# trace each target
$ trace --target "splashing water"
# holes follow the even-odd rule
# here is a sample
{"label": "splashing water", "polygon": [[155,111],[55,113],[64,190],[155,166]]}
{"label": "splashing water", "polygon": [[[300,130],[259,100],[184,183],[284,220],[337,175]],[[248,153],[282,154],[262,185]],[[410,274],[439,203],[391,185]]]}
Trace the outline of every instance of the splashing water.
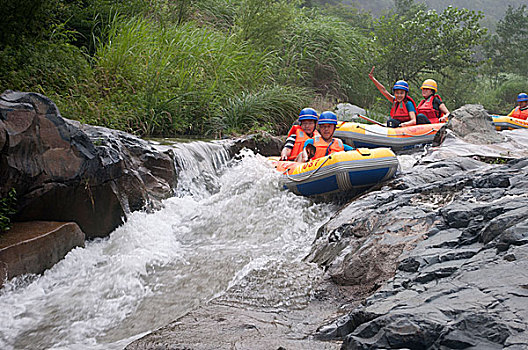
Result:
{"label": "splashing water", "polygon": [[76,248],[61,261],[41,276],[21,276],[6,283],[0,293],[0,349],[119,349],[148,332],[162,326],[215,297],[234,304],[275,308],[297,307],[310,298],[311,286],[318,269],[301,261],[309,249],[318,227],[336,211],[336,205],[321,203],[317,204],[307,199],[279,189],[277,173],[266,166],[264,158],[244,151],[240,160],[230,161],[222,144],[195,142],[174,145],[175,162],[179,171],[177,195],[164,202],[164,208],[154,213],[135,212],[107,238],[88,242],[85,248]]}

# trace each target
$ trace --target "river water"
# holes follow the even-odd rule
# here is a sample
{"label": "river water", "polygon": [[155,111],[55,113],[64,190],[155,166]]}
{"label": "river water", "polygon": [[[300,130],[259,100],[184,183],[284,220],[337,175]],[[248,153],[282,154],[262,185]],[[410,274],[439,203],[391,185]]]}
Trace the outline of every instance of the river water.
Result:
{"label": "river water", "polygon": [[88,242],[85,248],[76,248],[61,261],[41,276],[23,276],[6,283],[0,294],[0,349],[120,349],[148,332],[164,325],[213,298],[228,294],[233,303],[278,308],[298,307],[309,299],[316,279],[321,273],[317,268],[302,261],[309,250],[317,230],[338,208],[332,203],[316,203],[278,188],[278,173],[266,166],[264,158],[249,151],[230,161],[223,144],[195,142],[167,146],[174,148],[176,165],[180,170],[176,195],[164,201],[164,208],[153,213],[137,212],[131,214],[126,223],[117,229],[107,238]]}

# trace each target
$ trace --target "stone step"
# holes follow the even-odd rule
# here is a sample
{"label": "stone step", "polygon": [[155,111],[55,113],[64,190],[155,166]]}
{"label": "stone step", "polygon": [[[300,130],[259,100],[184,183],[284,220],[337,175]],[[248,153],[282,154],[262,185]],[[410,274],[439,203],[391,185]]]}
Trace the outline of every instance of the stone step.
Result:
{"label": "stone step", "polygon": [[39,274],[50,268],[59,261],[71,250],[76,247],[84,247],[85,235],[76,223],[72,222],[32,221],[28,222],[19,222],[13,223],[12,227],[9,231],[0,234],[0,288],[5,280],[20,275],[30,273]]}

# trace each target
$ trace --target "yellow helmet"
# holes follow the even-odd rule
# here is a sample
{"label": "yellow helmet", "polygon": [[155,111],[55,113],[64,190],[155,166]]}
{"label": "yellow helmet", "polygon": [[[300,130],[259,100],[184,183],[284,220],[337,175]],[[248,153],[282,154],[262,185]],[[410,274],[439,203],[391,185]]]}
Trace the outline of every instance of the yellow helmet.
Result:
{"label": "yellow helmet", "polygon": [[437,92],[437,84],[435,80],[431,79],[428,79],[424,81],[421,87],[421,89],[430,89],[435,91],[433,92]]}

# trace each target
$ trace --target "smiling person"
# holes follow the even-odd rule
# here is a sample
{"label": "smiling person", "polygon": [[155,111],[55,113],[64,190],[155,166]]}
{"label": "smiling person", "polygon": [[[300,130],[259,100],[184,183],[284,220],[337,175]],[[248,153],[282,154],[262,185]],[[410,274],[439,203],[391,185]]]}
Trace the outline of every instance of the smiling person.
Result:
{"label": "smiling person", "polygon": [[439,95],[436,94],[438,89],[436,81],[432,79],[428,79],[423,82],[421,87],[423,99],[417,106],[418,119],[427,118],[431,123],[435,123],[444,122],[448,119],[450,112],[442,101]]}
{"label": "smiling person", "polygon": [[396,127],[410,126],[418,124],[430,124],[429,120],[423,115],[417,119],[416,110],[416,105],[413,99],[409,95],[409,86],[407,82],[403,80],[400,80],[395,83],[392,89],[394,95],[390,94],[387,90],[373,75],[374,66],[369,74],[369,77],[378,89],[393,105],[390,112],[390,118],[387,122],[387,126],[395,128]]}
{"label": "smiling person", "polygon": [[508,116],[519,119],[526,120],[527,120],[528,116],[528,94],[524,93],[520,93],[517,97],[518,106],[515,107],[508,115]]}
{"label": "smiling person", "polygon": [[320,135],[316,136],[313,139],[305,140],[303,152],[298,156],[297,161],[305,162],[311,159],[315,159],[323,157],[336,152],[353,150],[353,148],[345,144],[339,139],[333,137],[337,124],[337,117],[335,113],[330,111],[326,111],[322,113],[321,112],[318,123],[318,128]]}
{"label": "smiling person", "polygon": [[318,119],[318,114],[313,108],[304,108],[299,114],[298,120],[301,125],[294,125],[290,130],[286,141],[281,153],[280,160],[287,160],[294,161],[303,149],[305,141],[320,134],[315,130]]}

